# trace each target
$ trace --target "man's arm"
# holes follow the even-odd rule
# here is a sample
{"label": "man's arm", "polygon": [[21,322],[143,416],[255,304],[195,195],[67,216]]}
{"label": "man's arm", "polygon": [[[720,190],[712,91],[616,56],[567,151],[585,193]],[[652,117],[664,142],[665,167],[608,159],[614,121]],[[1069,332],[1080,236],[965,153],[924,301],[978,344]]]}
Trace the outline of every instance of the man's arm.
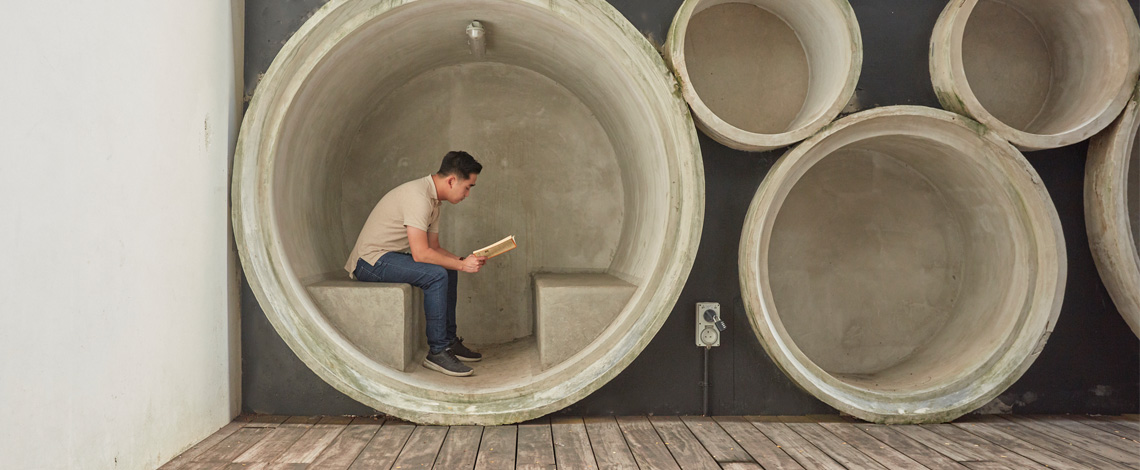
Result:
{"label": "man's arm", "polygon": [[428,242],[428,246],[433,249],[437,251],[441,252],[445,255],[453,259],[462,260],[459,256],[453,254],[447,250],[441,247],[439,240],[439,234],[436,232],[427,232]]}
{"label": "man's arm", "polygon": [[[433,247],[428,232],[413,227],[406,226],[411,254],[416,262],[435,264],[449,269],[473,273],[478,272],[485,261],[485,257],[470,256],[462,260],[445,250]],[[436,239],[434,244],[438,247],[438,234],[431,234]]]}

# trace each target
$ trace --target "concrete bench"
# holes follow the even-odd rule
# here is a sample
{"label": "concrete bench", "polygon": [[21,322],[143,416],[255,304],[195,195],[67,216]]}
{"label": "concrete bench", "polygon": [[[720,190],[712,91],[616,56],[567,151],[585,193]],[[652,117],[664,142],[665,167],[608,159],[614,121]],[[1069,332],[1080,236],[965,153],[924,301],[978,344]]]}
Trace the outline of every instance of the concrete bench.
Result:
{"label": "concrete bench", "polygon": [[309,285],[308,290],[313,300],[324,314],[329,323],[366,355],[381,364],[403,371],[410,371],[419,366],[428,349],[426,341],[422,290],[404,283],[377,283],[341,279],[337,280],[325,280]]}
{"label": "concrete bench", "polygon": [[535,334],[542,368],[546,369],[561,362],[581,350],[596,338],[618,315],[632,296],[637,287],[609,274],[600,273],[578,274],[558,274],[540,273],[534,275],[535,315]]}

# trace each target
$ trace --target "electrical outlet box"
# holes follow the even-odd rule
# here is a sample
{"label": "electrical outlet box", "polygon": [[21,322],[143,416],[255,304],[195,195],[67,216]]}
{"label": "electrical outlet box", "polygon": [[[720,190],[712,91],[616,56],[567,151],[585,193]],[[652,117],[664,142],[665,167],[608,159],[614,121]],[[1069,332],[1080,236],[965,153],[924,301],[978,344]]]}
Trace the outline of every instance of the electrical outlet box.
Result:
{"label": "electrical outlet box", "polygon": [[706,348],[720,346],[720,341],[721,333],[726,329],[726,325],[720,315],[720,304],[715,302],[701,302],[696,304],[696,342],[697,346]]}

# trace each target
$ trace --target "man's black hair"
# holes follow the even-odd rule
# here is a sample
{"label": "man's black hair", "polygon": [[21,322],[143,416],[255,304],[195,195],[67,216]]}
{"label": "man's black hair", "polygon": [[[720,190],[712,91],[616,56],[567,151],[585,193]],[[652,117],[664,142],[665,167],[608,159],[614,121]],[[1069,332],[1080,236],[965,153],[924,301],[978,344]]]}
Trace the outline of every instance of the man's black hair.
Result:
{"label": "man's black hair", "polygon": [[458,176],[462,179],[468,179],[474,174],[479,174],[483,166],[475,160],[471,155],[463,151],[451,151],[446,154],[443,159],[439,170],[437,174],[444,177],[452,175]]}

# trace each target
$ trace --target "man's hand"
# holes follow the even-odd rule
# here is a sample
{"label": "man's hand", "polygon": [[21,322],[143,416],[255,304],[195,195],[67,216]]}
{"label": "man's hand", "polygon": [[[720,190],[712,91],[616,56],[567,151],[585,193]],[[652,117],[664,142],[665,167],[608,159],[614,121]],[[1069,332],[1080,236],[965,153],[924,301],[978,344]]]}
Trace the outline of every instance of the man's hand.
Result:
{"label": "man's hand", "polygon": [[486,261],[486,257],[471,255],[462,259],[462,262],[460,270],[469,273],[477,273]]}

